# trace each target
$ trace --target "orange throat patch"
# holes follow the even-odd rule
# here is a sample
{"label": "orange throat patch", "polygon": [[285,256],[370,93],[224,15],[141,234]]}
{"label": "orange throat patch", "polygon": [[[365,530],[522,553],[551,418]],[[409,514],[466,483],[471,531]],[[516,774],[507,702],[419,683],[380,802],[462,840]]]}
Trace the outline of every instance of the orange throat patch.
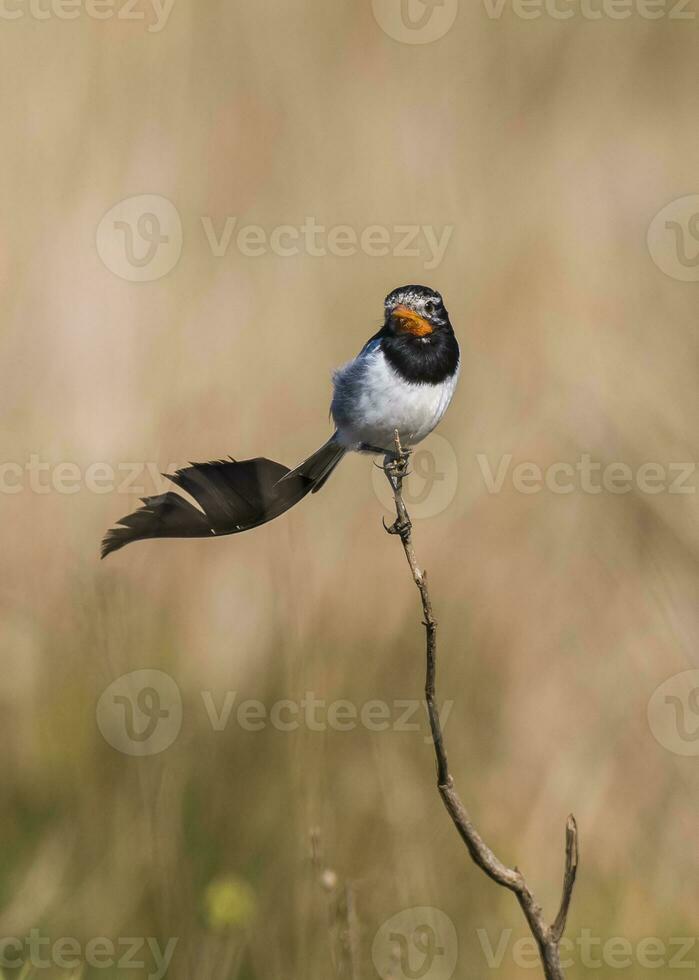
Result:
{"label": "orange throat patch", "polygon": [[399,330],[403,333],[409,333],[414,336],[421,337],[427,336],[433,332],[433,328],[428,321],[415,312],[404,306],[398,305],[394,311],[393,315],[399,323]]}

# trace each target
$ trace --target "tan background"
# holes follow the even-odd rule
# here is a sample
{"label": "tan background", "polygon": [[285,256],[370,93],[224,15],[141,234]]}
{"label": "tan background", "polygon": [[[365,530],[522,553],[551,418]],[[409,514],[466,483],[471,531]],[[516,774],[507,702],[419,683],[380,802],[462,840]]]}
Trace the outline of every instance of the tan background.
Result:
{"label": "tan background", "polygon": [[[368,3],[189,3],[177,0],[163,30],[149,33],[146,21],[22,18],[0,23],[2,366],[0,396],[3,461],[58,463],[150,463],[159,469],[197,459],[264,454],[291,464],[326,439],[330,369],[353,355],[380,322],[384,293],[402,282],[427,281],[443,292],[464,352],[460,389],[440,431],[456,455],[458,478],[448,507],[415,525],[418,554],[430,571],[441,634],[440,696],[455,701],[446,731],[453,772],[478,824],[504,860],[523,867],[548,910],[558,901],[564,819],[571,809],[580,820],[584,863],[567,934],[638,941],[696,935],[697,762],[658,744],[647,721],[647,703],[660,682],[697,664],[697,495],[521,492],[508,479],[501,493],[489,494],[476,459],[574,463],[585,452],[601,463],[691,462],[697,458],[697,284],[666,276],[648,257],[646,229],[662,206],[697,189],[697,20],[517,18],[510,6],[495,20],[480,3],[462,3],[451,31],[432,44],[401,44],[379,28]],[[325,980],[333,975],[325,894],[309,861],[309,832],[320,828],[326,863],[355,890],[360,977],[372,978],[371,941],[384,920],[411,906],[434,906],[452,918],[459,936],[458,978],[536,976],[512,961],[512,942],[526,934],[517,904],[474,871],[437,797],[427,731],[242,732],[233,717],[223,732],[212,731],[201,696],[301,700],[308,690],[326,701],[421,698],[423,655],[418,606],[398,544],[384,535],[367,459],[352,458],[321,493],[269,527],[220,542],[146,542],[98,563],[100,534],[138,500],[120,492],[37,493],[23,476],[19,492],[2,494],[2,791],[0,795],[0,936],[24,937],[33,926],[49,937],[179,937],[170,977]],[[323,226],[454,225],[442,265],[426,271],[426,257],[341,257],[212,255],[201,222],[299,226],[308,214]],[[180,737],[162,754],[135,760],[106,744],[95,724],[96,700],[114,678],[142,667],[167,671],[182,691],[184,717]],[[163,195],[176,205],[183,226],[183,254],[168,276],[143,284],[119,277],[101,263],[95,243],[100,219],[117,201],[139,194]],[[489,969],[478,936],[514,929],[501,967]],[[636,962],[625,971],[606,964],[595,976],[673,976],[669,966],[647,971]],[[571,977],[589,975],[578,958]]]}

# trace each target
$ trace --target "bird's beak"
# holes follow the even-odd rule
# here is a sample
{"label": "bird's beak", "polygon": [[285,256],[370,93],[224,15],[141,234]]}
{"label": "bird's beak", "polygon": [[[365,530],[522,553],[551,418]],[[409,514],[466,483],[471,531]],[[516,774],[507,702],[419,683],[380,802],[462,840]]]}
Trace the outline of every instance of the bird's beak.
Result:
{"label": "bird's beak", "polygon": [[398,305],[393,312],[393,316],[398,322],[398,331],[408,333],[418,337],[423,337],[432,333],[433,329],[432,325],[425,319],[415,312],[404,305]]}

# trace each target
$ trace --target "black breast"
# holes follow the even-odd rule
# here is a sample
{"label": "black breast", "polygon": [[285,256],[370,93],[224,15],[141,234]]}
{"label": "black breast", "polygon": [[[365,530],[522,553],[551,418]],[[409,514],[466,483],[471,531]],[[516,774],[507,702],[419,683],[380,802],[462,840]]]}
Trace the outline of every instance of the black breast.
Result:
{"label": "black breast", "polygon": [[406,334],[393,335],[382,332],[382,349],[387,360],[400,376],[413,383],[438,384],[453,376],[459,364],[459,346],[451,327],[440,327],[427,338],[421,338]]}

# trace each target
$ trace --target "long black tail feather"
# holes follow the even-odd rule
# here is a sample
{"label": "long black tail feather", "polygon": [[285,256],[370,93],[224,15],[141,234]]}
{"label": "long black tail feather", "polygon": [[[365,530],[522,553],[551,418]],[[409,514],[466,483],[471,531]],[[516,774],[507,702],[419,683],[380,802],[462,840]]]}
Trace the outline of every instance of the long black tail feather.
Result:
{"label": "long black tail feather", "polygon": [[238,461],[232,459],[192,464],[171,474],[165,474],[177,487],[191,495],[199,508],[174,491],[142,499],[142,508],[119,520],[117,526],[108,531],[102,542],[101,558],[136,540],[171,537],[180,538],[218,536],[238,533],[266,523],[288,510],[308,493],[321,487],[344,454],[344,450],[332,439],[294,470],[266,458]]}

